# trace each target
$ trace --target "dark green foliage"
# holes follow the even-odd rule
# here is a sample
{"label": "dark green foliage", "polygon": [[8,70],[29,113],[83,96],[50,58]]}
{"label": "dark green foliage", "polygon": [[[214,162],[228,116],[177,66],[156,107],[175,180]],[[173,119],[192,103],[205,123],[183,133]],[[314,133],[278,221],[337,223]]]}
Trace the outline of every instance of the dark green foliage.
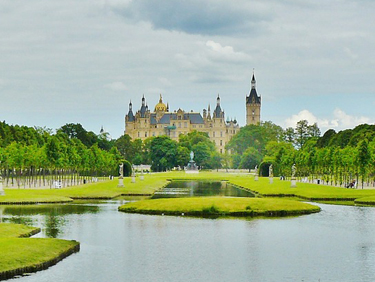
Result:
{"label": "dark green foliage", "polygon": [[175,158],[177,151],[177,146],[178,148],[177,142],[172,140],[166,136],[160,136],[152,139],[151,142],[151,148],[150,146],[152,163],[151,169],[154,171],[164,171],[172,169],[175,165]]}
{"label": "dark green foliage", "polygon": [[321,148],[325,147],[329,145],[331,139],[333,139],[336,134],[336,131],[332,129],[330,129],[326,131],[322,137],[318,139],[317,143],[317,147],[320,148]]}
{"label": "dark green foliage", "polygon": [[124,166],[123,167],[123,173],[124,177],[130,177],[132,173],[132,167],[131,163],[126,160],[124,160],[122,161]]}

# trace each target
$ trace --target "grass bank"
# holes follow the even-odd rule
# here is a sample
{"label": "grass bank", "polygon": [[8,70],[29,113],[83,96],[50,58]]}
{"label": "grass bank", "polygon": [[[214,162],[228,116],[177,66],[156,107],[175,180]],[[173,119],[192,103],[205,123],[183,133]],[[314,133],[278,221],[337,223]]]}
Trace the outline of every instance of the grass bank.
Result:
{"label": "grass bank", "polygon": [[79,243],[75,241],[47,238],[16,238],[19,237],[23,237],[30,236],[40,231],[40,229],[17,224],[0,223],[0,280],[3,280],[11,278],[17,275],[43,270],[55,264],[69,255],[75,252],[79,251]]}
{"label": "grass bank", "polygon": [[264,197],[297,197],[301,199],[312,201],[321,202],[337,201],[342,202],[350,202],[354,205],[356,199],[373,196],[375,197],[375,190],[349,189],[345,188],[314,184],[297,182],[297,188],[290,188],[290,181],[282,181],[275,178],[273,184],[270,184],[268,178],[259,178],[259,181],[255,181],[253,177],[247,176],[249,177],[232,177],[229,179],[231,183],[252,191]]}
{"label": "grass bank", "polygon": [[190,216],[282,216],[307,214],[321,211],[319,207],[313,205],[291,200],[258,198],[214,197],[194,197],[192,198],[181,198],[165,199],[145,200],[129,203],[119,207],[119,211],[134,213],[154,214],[179,215],[183,214]]}
{"label": "grass bank", "polygon": [[58,189],[5,189],[5,196],[0,196],[0,204],[26,204],[49,203],[63,203],[81,199],[110,199],[121,196],[152,195],[154,191],[164,186],[169,182],[163,173],[157,174],[147,175],[142,182],[138,176],[136,179],[136,183],[132,183],[130,178],[124,178],[124,187],[117,187],[118,183],[117,179],[109,181],[87,184],[73,187]]}

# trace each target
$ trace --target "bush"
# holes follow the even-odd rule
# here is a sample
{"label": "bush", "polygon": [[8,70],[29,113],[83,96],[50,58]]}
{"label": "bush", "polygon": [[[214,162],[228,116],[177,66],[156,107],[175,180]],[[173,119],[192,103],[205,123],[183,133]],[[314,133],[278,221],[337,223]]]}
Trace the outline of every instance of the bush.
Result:
{"label": "bush", "polygon": [[132,172],[132,166],[129,161],[125,160],[123,162],[124,166],[123,167],[123,173],[124,177],[128,177],[131,176]]}

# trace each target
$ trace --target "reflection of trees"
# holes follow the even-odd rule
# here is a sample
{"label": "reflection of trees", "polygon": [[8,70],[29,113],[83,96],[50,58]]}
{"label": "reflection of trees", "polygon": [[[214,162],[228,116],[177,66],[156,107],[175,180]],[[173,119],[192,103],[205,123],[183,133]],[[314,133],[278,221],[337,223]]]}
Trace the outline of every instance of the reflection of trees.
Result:
{"label": "reflection of trees", "polygon": [[45,232],[47,237],[55,238],[59,235],[63,233],[64,227],[68,221],[65,216],[73,214],[78,214],[95,213],[99,212],[99,206],[83,205],[71,205],[43,205],[21,206],[15,206],[5,207],[3,214],[12,216],[7,221],[14,223],[18,223],[33,226],[37,225],[36,221],[35,216],[40,215],[43,217],[45,224]]}
{"label": "reflection of trees", "polygon": [[46,236],[49,237],[55,238],[60,234],[62,233],[62,230],[65,225],[67,221],[64,217],[61,216],[57,213],[51,213],[46,217],[45,224],[45,228]]}

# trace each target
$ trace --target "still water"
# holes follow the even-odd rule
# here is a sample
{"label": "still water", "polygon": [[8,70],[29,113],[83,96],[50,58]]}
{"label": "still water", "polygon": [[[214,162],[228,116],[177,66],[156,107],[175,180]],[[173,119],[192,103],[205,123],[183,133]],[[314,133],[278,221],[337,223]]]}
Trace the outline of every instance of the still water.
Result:
{"label": "still water", "polygon": [[38,237],[53,237],[77,240],[81,242],[81,251],[69,257],[47,270],[16,279],[20,282],[81,281],[153,281],[157,282],[176,281],[311,281],[375,281],[375,208],[322,205],[320,213],[291,218],[271,219],[204,219],[183,217],[143,215],[120,213],[116,208],[125,201],[109,201],[100,203],[72,204],[48,206],[1,207],[3,222],[22,222],[41,227],[43,232]]}
{"label": "still water", "polygon": [[188,197],[216,196],[237,197],[254,197],[254,194],[246,190],[241,189],[232,184],[225,181],[218,181],[214,182],[210,181],[171,181],[167,186],[155,192],[152,198],[154,199],[159,198],[165,198]]}

